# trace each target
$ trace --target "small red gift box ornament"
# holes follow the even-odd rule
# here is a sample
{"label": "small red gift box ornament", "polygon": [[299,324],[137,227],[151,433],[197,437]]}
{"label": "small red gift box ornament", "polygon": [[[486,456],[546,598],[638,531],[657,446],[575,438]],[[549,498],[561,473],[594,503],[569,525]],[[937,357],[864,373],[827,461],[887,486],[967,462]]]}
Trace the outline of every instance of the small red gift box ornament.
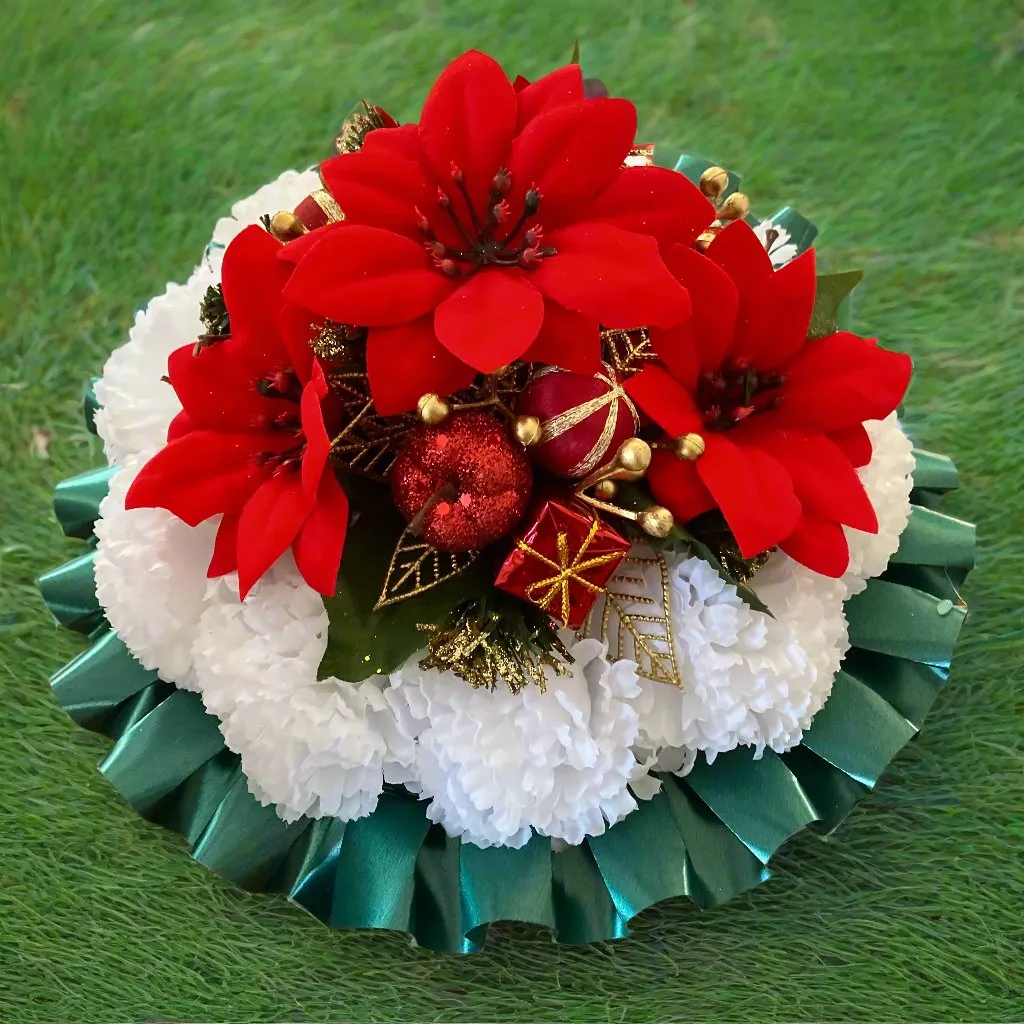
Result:
{"label": "small red gift box ornament", "polygon": [[502,565],[495,581],[496,586],[545,610],[565,627],[575,629],[581,626],[593,605],[631,547],[630,542],[605,524],[587,508],[550,499],[539,506],[538,512],[528,520],[529,525],[518,533],[514,546]]}

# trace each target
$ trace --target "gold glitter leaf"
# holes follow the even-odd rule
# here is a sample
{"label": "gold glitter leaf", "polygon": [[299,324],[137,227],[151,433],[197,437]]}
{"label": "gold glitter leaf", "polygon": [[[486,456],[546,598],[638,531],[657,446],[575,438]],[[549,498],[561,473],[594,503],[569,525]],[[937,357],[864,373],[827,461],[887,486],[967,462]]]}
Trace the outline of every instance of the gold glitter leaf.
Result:
{"label": "gold glitter leaf", "polygon": [[675,651],[667,566],[661,554],[645,547],[636,546],[624,561],[619,571],[607,584],[606,592],[598,601],[578,635],[596,637],[608,644],[608,661],[628,659],[636,662],[638,675],[649,680],[683,688]]}
{"label": "gold glitter leaf", "polygon": [[410,528],[406,528],[401,535],[393,553],[382,591],[374,608],[375,611],[422,593],[460,574],[478,558],[480,551],[456,552],[441,551],[412,534]]}
{"label": "gold glitter leaf", "polygon": [[658,357],[652,348],[646,327],[629,330],[602,330],[601,335],[603,358],[614,367],[620,379],[638,372],[647,365],[656,361]]}
{"label": "gold glitter leaf", "polygon": [[344,426],[333,439],[330,452],[332,461],[368,478],[383,481],[387,476],[407,435],[421,421],[413,414],[382,417],[377,414],[370,393],[366,374],[358,372],[348,373],[331,372],[328,379],[331,388],[341,401]]}

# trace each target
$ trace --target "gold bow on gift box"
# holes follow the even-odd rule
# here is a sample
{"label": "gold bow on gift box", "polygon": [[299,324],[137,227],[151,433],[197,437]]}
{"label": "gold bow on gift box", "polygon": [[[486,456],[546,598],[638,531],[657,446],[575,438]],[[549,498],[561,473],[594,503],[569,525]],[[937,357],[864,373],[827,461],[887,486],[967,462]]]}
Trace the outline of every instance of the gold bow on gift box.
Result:
{"label": "gold bow on gift box", "polygon": [[570,553],[567,533],[559,531],[556,542],[558,562],[530,547],[524,540],[517,540],[518,549],[537,558],[555,571],[555,575],[531,583],[525,590],[526,598],[551,614],[551,608],[556,596],[560,597],[560,611],[556,618],[560,619],[563,626],[568,627],[572,609],[569,583],[574,582],[581,585],[596,597],[605,592],[603,587],[597,585],[581,574],[586,571],[620,561],[623,556],[623,552],[613,552],[582,560],[601,527],[600,519],[594,518],[584,542],[570,562]]}

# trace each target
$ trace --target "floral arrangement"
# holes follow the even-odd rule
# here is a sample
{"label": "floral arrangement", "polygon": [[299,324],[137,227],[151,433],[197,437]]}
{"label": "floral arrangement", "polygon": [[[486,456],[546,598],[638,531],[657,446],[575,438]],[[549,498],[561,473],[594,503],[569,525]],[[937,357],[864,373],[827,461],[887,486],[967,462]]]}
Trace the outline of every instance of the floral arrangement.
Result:
{"label": "floral arrangement", "polygon": [[309,172],[288,172],[233,208],[190,279],[151,301],[105,368],[86,404],[109,464],[59,485],[56,508],[65,532],[89,541],[88,553],[41,581],[57,620],[90,636],[92,646],[53,678],[54,692],[75,719],[115,740],[102,769],[141,813],[185,834],[195,857],[251,888],[281,890],[334,926],[401,927],[436,948],[477,949],[489,920],[539,920],[570,941],[620,936],[640,908],[682,892],[707,907],[765,879],[773,850],[803,826],[834,829],[915,731],[943,679],[965,607],[957,589],[972,562],[972,528],[936,510],[957,477],[949,461],[914,449],[896,415],[911,378],[910,358],[845,329],[847,298],[862,275],[819,271],[810,223],[789,207],[761,221],[729,171],[685,155],[670,170],[636,139],[636,109],[570,64],[535,81],[511,80],[491,57],[469,51],[443,70],[413,125],[367,103],[341,129],[334,155]]}

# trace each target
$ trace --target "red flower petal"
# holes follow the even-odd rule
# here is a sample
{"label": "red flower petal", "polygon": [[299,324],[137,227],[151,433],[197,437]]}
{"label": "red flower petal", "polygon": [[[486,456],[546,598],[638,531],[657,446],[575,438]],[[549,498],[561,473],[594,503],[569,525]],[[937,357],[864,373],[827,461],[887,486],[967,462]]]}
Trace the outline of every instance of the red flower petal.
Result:
{"label": "red flower petal", "polygon": [[787,363],[804,345],[815,300],[816,283],[815,254],[811,248],[767,278],[746,297],[732,352],[733,357],[750,359],[759,371],[773,371]]}
{"label": "red flower petal", "polygon": [[705,435],[706,451],[696,462],[697,472],[715,499],[736,539],[742,555],[752,557],[776,545],[791,534],[800,518],[801,508],[787,471],[776,459],[754,448],[741,447],[719,432]]}
{"label": "red flower petal", "polygon": [[547,299],[544,303],[544,319],[538,336],[523,358],[528,362],[539,362],[551,364],[581,375],[589,375],[601,370],[601,348],[599,323],[594,319],[564,308]]}
{"label": "red flower petal", "polygon": [[725,227],[715,238],[707,249],[707,256],[722,268],[733,281],[742,297],[752,294],[773,272],[772,261],[751,227],[742,220],[737,220]]}
{"label": "red flower petal", "polygon": [[507,164],[509,148],[515,129],[517,110],[516,94],[499,64],[486,54],[471,50],[456,59],[442,72],[424,103],[419,125],[419,135],[426,161],[442,187],[450,191],[452,163],[465,174],[466,185],[477,209],[482,209],[496,171]]}
{"label": "red flower petal", "polygon": [[403,236],[376,227],[343,224],[341,229],[330,233],[301,260],[284,290],[285,299],[339,322],[369,326],[389,326],[413,320],[435,308],[455,286],[453,280],[432,268],[422,246]]}
{"label": "red flower petal", "polygon": [[860,467],[866,465],[870,462],[873,449],[871,439],[862,423],[849,428],[828,432],[827,436],[842,450],[854,467]]}
{"label": "red flower petal", "polygon": [[833,521],[805,513],[794,531],[778,545],[789,556],[813,571],[825,576],[837,578],[843,575],[849,563],[848,543],[842,527]]}
{"label": "red flower petal", "polygon": [[283,245],[261,228],[254,225],[246,228],[230,242],[224,254],[222,270],[222,287],[225,304],[230,316],[232,337],[236,339],[248,338],[268,352],[280,347],[280,342],[277,337],[277,314],[281,301],[281,292],[290,272],[288,265],[276,258]]}
{"label": "red flower petal", "polygon": [[758,428],[755,417],[746,431],[743,424],[735,431],[737,443],[751,443],[770,454],[786,468],[804,512],[832,520],[869,533],[877,533],[878,525],[875,511],[854,468],[839,447],[822,435],[801,434]]}
{"label": "red flower petal", "polygon": [[679,459],[670,452],[660,450],[654,452],[646,477],[653,495],[658,502],[671,511],[676,521],[682,524],[715,507],[715,500],[698,475],[695,462]]}
{"label": "red flower petal", "polygon": [[301,473],[303,488],[308,498],[315,496],[329,456],[331,442],[325,426],[320,400],[328,393],[328,387],[319,363],[315,363],[313,377],[303,390],[301,401],[301,417],[303,433],[306,441],[306,448],[302,457]]}
{"label": "red flower petal", "polygon": [[513,141],[508,167],[512,177],[513,191],[508,200],[514,211],[519,209],[526,189],[534,185],[543,195],[538,218],[548,229],[563,222],[570,211],[577,210],[607,187],[616,177],[633,142],[636,128],[636,111],[632,104],[623,99],[599,99],[558,106],[535,117]]}
{"label": "red flower petal", "polygon": [[197,430],[167,445],[145,464],[129,489],[126,499],[126,508],[155,507],[166,509],[189,525],[194,526],[216,514],[237,512],[270,471],[256,461],[257,454],[264,451],[284,451],[296,443],[296,436],[285,431],[263,434],[228,434],[205,430]]}
{"label": "red flower petal", "polygon": [[637,233],[654,235],[663,245],[675,242],[688,246],[715,218],[715,209],[695,185],[680,173],[658,166],[626,167],[610,183],[580,214],[580,219],[605,222]]}
{"label": "red flower petal", "polygon": [[436,308],[434,319],[436,337],[458,359],[481,372],[489,373],[523,355],[537,337],[544,317],[544,301],[523,271],[516,268],[486,268],[475,273],[457,290]]}
{"label": "red flower petal", "polygon": [[173,351],[168,359],[168,375],[185,411],[196,428],[237,432],[265,430],[275,416],[296,411],[293,401],[261,395],[257,389],[257,380],[270,378],[279,370],[288,368],[289,358],[282,344],[264,355],[252,343],[234,337],[206,347],[196,355],[192,344]]}
{"label": "red flower petal", "polygon": [[334,594],[340,562],[346,537],[349,514],[349,505],[347,497],[333,472],[328,472],[323,476],[317,493],[315,505],[302,526],[292,545],[296,564],[305,582],[320,594],[327,596]]}
{"label": "red flower petal", "polygon": [[672,376],[677,381],[692,394],[696,393],[697,382],[702,369],[701,360],[696,341],[693,321],[692,319],[670,328],[649,328],[648,333],[653,350]]}
{"label": "red flower petal", "polygon": [[625,390],[642,409],[649,416],[673,439],[690,432],[701,432],[703,428],[703,419],[691,396],[680,383],[659,367],[649,366],[628,379],[625,384]]}
{"label": "red flower petal", "polygon": [[388,416],[414,409],[420,396],[431,392],[446,396],[467,387],[476,375],[476,371],[460,361],[438,342],[434,334],[432,317],[427,316],[412,322],[392,327],[370,329],[367,343],[367,366],[372,396],[378,414]]}
{"label": "red flower petal", "polygon": [[567,103],[583,101],[583,84],[579,65],[570,65],[558,69],[544,76],[531,84],[523,80],[523,86],[519,88],[513,86],[517,94],[518,105],[515,132],[520,133],[527,123],[540,114],[554,107]]}
{"label": "red flower petal", "polygon": [[690,311],[689,297],[665,266],[654,239],[605,224],[587,222],[557,230],[544,238],[544,244],[555,247],[557,254],[544,259],[530,274],[532,282],[544,295],[565,307],[597,319],[607,328],[634,328],[640,326],[670,327],[685,319]]}
{"label": "red flower petal", "polygon": [[907,355],[879,348],[873,339],[864,339],[848,332],[840,332],[808,343],[785,369],[786,380],[781,408],[769,414],[780,425],[836,430],[852,427],[866,420],[884,418],[898,406],[908,386],[912,370],[911,360]]}
{"label": "red flower petal", "polygon": [[184,436],[197,428],[196,424],[184,409],[175,415],[168,427],[167,438],[168,442],[172,441]]}
{"label": "red flower petal", "polygon": [[300,307],[283,303],[278,317],[279,329],[282,342],[288,354],[288,365],[294,372],[301,383],[306,384],[312,377],[314,358],[310,343],[311,339],[318,335],[323,326],[323,318]]}
{"label": "red flower petal", "polygon": [[691,321],[702,368],[706,371],[717,370],[731,349],[735,332],[739,307],[739,293],[731,278],[715,262],[688,246],[672,246],[664,255],[665,264],[688,291],[692,307]]}
{"label": "red flower petal", "polygon": [[427,210],[436,205],[436,197],[428,184],[418,163],[385,151],[369,152],[365,150],[340,155],[321,163],[320,170],[324,183],[345,213],[346,222],[376,226],[421,240],[416,224],[416,207]]}
{"label": "red flower petal", "polygon": [[236,513],[223,516],[216,535],[213,553],[207,571],[207,577],[212,579],[237,570],[237,544],[239,517]]}
{"label": "red flower petal", "polygon": [[413,124],[375,129],[366,135],[359,152],[372,155],[387,155],[401,157],[418,163],[422,155],[418,124]]}
{"label": "red flower petal", "polygon": [[347,229],[349,225],[344,221],[330,222],[314,230],[310,231],[287,243],[279,250],[277,255],[279,260],[288,264],[295,265],[318,244],[333,233]]}
{"label": "red flower petal", "polygon": [[287,471],[280,474],[275,473],[260,486],[245,504],[239,520],[237,554],[240,598],[244,599],[253,586],[291,545],[314,505],[315,499],[311,499],[304,493],[299,474]]}

